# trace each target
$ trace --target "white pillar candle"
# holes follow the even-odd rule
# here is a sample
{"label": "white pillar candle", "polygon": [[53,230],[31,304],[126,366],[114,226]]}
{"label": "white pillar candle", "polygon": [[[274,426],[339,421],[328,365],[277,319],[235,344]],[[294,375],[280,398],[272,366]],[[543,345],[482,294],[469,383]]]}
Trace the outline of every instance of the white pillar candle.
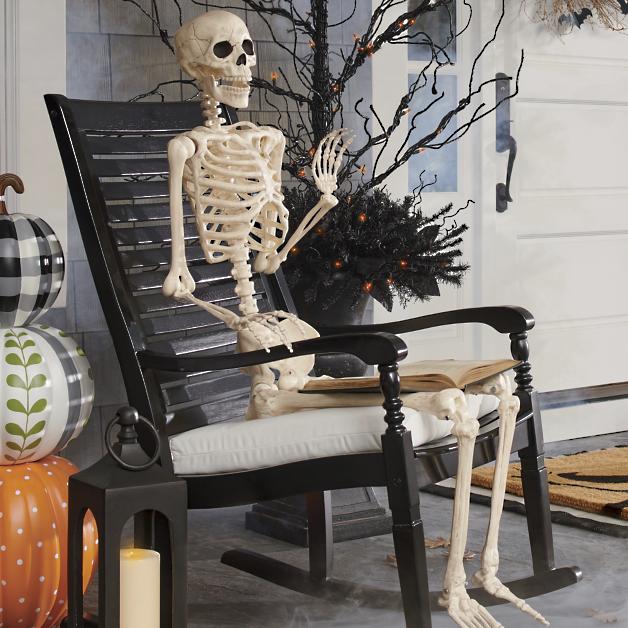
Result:
{"label": "white pillar candle", "polygon": [[160,556],[158,552],[146,549],[131,548],[121,550],[120,557],[120,628],[159,628],[160,624]]}

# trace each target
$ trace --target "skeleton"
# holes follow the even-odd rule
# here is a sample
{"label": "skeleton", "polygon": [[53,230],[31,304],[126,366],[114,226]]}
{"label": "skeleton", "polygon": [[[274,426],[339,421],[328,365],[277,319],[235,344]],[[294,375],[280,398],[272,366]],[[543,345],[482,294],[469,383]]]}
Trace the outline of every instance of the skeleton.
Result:
{"label": "skeleton", "polygon": [[[249,262],[250,250],[257,252],[254,267],[257,272],[274,273],[290,251],[336,204],[336,176],[351,139],[346,129],[337,130],[322,139],[311,162],[314,181],[321,194],[319,201],[310,211],[287,242],[288,216],[281,189],[281,168],[286,140],[278,129],[245,122],[227,125],[221,116],[219,102],[239,109],[248,107],[252,67],[257,63],[253,43],[243,20],[224,10],[213,10],[184,24],[175,35],[176,56],[183,70],[201,84],[204,124],[174,138],[168,146],[172,241],[171,267],[163,285],[163,294],[198,305],[236,331],[238,351],[256,350],[318,336],[316,330],[290,313],[282,312],[259,313],[253,294],[252,272]],[[470,628],[495,628],[502,625],[467,594],[463,561],[468,525],[472,457],[479,424],[469,411],[467,395],[456,388],[436,393],[417,393],[403,396],[404,405],[452,421],[459,452],[450,555],[440,602],[458,625]],[[313,355],[284,360],[245,369],[251,377],[251,393],[247,419],[283,414],[309,408],[373,406],[381,400],[372,395],[346,394],[302,394],[297,391],[306,383],[314,361]],[[519,403],[506,376],[501,375],[469,388],[466,393],[491,394],[499,398],[499,441],[489,526],[480,569],[473,578],[491,594],[509,601],[542,623],[547,623],[543,617],[510,592],[496,577],[498,562],[498,529],[502,512],[509,455]],[[193,210],[202,250],[208,263],[231,262],[240,314],[194,297],[195,283],[187,267],[184,248],[182,189],[186,192]]]}

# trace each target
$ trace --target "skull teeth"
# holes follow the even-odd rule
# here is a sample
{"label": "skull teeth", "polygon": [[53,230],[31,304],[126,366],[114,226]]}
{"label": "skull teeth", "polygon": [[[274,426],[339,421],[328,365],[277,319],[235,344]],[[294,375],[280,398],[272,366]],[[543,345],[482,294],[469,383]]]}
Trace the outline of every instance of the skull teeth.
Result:
{"label": "skull teeth", "polygon": [[217,80],[217,85],[224,87],[232,87],[238,89],[249,89],[249,81],[246,77],[242,76],[234,76],[232,77],[222,77]]}

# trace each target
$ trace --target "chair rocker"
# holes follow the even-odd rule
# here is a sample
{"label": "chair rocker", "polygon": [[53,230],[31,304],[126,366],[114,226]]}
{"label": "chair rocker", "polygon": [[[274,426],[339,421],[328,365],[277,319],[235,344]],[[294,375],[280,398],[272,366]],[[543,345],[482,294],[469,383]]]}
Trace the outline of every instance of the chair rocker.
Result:
{"label": "chair rocker", "polygon": [[[175,474],[169,439],[218,422],[217,429],[231,430],[226,420],[243,414],[248,400],[248,381],[239,368],[290,357],[285,346],[242,354],[234,353],[235,334],[197,308],[164,297],[160,290],[170,259],[170,240],[166,146],[171,137],[200,123],[199,103],[122,103],[70,100],[60,95],[46,95],[46,102],[61,154],[82,238],[125,382],[129,403],[154,423],[161,437],[161,464]],[[516,369],[517,394],[521,402],[512,448],[520,456],[533,575],[507,584],[514,594],[524,599],[563,588],[580,580],[578,567],[555,568],[541,420],[532,381],[527,334],[535,322],[529,312],[519,307],[489,307],[453,311],[392,323],[325,330],[323,337],[295,343],[293,356],[345,352],[379,368],[385,411],[381,411],[381,450],[283,461],[263,459],[261,465],[239,461],[240,469],[217,466],[213,473],[185,475],[190,509],[219,508],[306,494],[310,535],[308,572],[244,549],[225,552],[222,562],[296,591],[340,602],[349,597],[369,603],[369,590],[331,578],[332,550],[330,490],[368,486],[386,486],[393,520],[393,534],[402,594],[385,594],[391,606],[403,609],[407,626],[431,627],[431,612],[440,610],[428,587],[424,536],[419,507],[419,489],[455,475],[458,449],[452,437],[414,447],[410,430],[405,429],[399,394],[398,361],[406,357],[406,345],[395,334],[461,323],[482,323],[509,337],[512,356],[523,363]],[[234,283],[226,264],[208,265],[195,241],[196,235],[189,204],[185,208],[188,265],[197,284],[196,295],[226,307],[235,307]],[[255,275],[254,282],[260,311],[295,309],[280,271],[273,276]],[[497,437],[496,412],[480,418],[481,429],[474,451],[474,467],[494,460]],[[145,545],[149,536],[159,550],[159,525],[144,517],[136,528],[136,542]],[[484,605],[501,603],[480,588],[469,593]],[[165,610],[161,625],[185,626],[183,611],[175,618]],[[290,432],[290,425],[277,417],[280,432]],[[226,112],[229,123],[235,119],[233,111]],[[263,431],[265,419],[254,422]]]}

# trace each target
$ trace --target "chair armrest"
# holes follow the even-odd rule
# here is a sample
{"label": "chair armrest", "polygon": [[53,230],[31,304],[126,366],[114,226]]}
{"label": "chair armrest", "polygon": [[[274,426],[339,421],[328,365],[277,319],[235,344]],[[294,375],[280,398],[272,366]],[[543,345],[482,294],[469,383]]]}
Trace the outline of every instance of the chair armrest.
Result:
{"label": "chair armrest", "polygon": [[138,352],[137,357],[142,368],[187,373],[191,373],[212,370],[221,370],[247,367],[305,355],[339,353],[348,353],[356,356],[368,365],[393,364],[407,357],[407,348],[403,340],[389,333],[360,333],[333,335],[292,343],[293,352],[283,345],[272,347],[269,351],[261,350],[243,353],[184,356],[175,356],[148,350]]}
{"label": "chair armrest", "polygon": [[489,306],[491,307],[469,308],[439,313],[398,321],[378,324],[354,326],[322,327],[316,327],[324,338],[329,334],[363,333],[384,332],[392,334],[400,334],[442,326],[464,323],[478,323],[487,325],[501,333],[521,333],[530,330],[534,325],[534,319],[531,313],[525,309],[517,306]]}

